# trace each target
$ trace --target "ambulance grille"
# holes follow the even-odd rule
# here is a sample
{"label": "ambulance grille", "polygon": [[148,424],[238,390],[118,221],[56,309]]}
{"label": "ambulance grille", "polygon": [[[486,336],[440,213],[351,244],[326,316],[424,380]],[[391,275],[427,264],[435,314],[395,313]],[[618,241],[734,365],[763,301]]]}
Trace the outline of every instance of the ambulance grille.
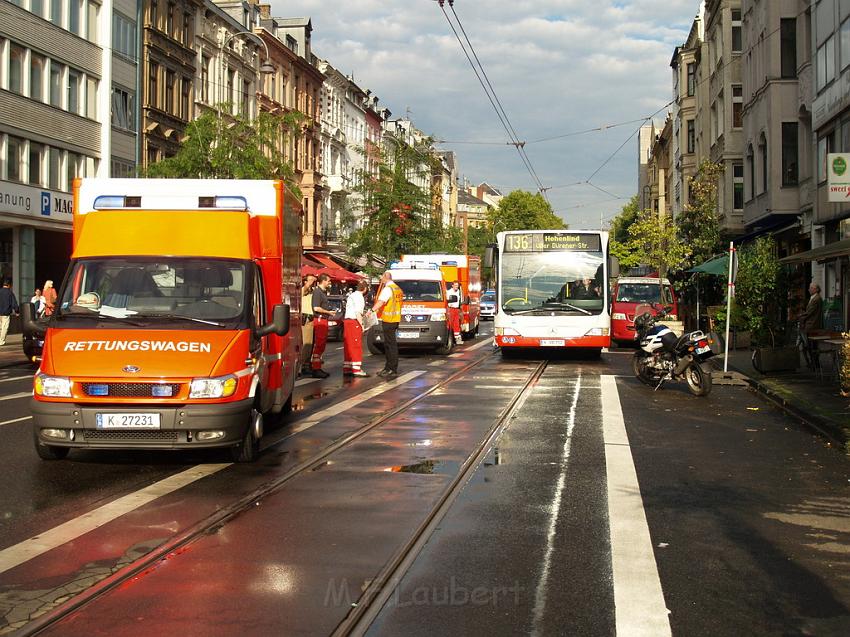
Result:
{"label": "ambulance grille", "polygon": [[[144,383],[81,383],[82,389],[86,395],[96,397],[139,398],[147,398],[151,397],[162,398],[176,397],[180,390],[180,384]],[[156,387],[157,395],[153,394]],[[106,393],[102,390],[106,386]]]}
{"label": "ambulance grille", "polygon": [[86,441],[137,441],[141,442],[148,441],[167,441],[176,442],[178,439],[178,431],[172,430],[117,431],[91,430],[83,430],[83,436]]}

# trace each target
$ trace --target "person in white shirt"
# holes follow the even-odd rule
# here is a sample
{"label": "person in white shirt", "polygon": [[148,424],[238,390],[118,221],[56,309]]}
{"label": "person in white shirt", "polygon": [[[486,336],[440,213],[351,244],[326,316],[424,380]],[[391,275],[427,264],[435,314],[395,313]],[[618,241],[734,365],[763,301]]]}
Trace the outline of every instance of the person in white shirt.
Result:
{"label": "person in white shirt", "polygon": [[453,331],[455,343],[460,344],[463,342],[461,332],[461,316],[462,294],[459,283],[455,280],[447,291],[447,303],[449,328]]}
{"label": "person in white shirt", "polygon": [[357,285],[356,290],[349,295],[347,299],[344,317],[343,336],[344,359],[343,364],[343,375],[358,377],[367,377],[371,375],[362,370],[362,349],[363,317],[366,310],[364,293],[368,287],[368,283],[362,279]]}
{"label": "person in white shirt", "polygon": [[46,305],[45,303],[45,299],[40,288],[36,288],[33,297],[29,300],[35,307],[35,314],[37,318],[41,318],[44,313]]}

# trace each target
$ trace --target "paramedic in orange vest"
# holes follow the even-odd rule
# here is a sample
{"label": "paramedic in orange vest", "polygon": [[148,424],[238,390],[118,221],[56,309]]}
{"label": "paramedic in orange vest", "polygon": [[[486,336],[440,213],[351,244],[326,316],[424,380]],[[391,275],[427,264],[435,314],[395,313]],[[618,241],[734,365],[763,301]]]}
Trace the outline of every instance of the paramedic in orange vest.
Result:
{"label": "paramedic in orange vest", "polygon": [[325,273],[321,273],[312,295],[312,301],[314,317],[314,342],[311,360],[312,376],[316,378],[326,378],[330,375],[322,369],[323,355],[327,344],[328,330],[328,319],[336,314],[331,309],[327,293],[331,285],[330,277]]}
{"label": "paramedic in orange vest", "polygon": [[450,328],[454,334],[455,343],[459,344],[462,343],[461,331],[461,312],[462,292],[457,281],[454,281],[447,293],[448,323]]}
{"label": "paramedic in orange vest", "polygon": [[343,342],[344,357],[343,376],[367,377],[370,375],[362,370],[362,349],[363,317],[365,310],[365,302],[364,293],[368,288],[368,284],[365,280],[361,280],[357,283],[356,290],[349,295],[346,302],[344,319]]}
{"label": "paramedic in orange vest", "polygon": [[381,291],[373,306],[373,308],[381,322],[386,359],[385,368],[376,375],[387,378],[392,378],[398,375],[398,356],[397,333],[401,317],[401,309],[403,298],[403,293],[401,289],[392,279],[391,271],[385,271],[381,279],[383,286]]}

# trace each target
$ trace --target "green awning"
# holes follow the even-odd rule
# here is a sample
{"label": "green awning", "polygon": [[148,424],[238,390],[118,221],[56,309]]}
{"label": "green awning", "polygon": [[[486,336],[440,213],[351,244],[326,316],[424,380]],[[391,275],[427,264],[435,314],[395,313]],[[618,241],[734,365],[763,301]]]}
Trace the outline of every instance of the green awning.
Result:
{"label": "green awning", "polygon": [[722,254],[711,259],[693,268],[687,270],[687,272],[700,272],[720,276],[727,276],[729,264],[728,259],[728,254]]}

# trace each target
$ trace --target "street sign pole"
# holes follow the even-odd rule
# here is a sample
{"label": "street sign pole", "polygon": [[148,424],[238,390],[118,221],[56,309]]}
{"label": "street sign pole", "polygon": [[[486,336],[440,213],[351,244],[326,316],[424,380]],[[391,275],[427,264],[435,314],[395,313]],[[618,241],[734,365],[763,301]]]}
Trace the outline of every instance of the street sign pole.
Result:
{"label": "street sign pole", "polygon": [[728,373],[728,358],[729,346],[730,326],[732,293],[734,285],[733,280],[733,265],[735,249],[733,241],[730,241],[729,250],[728,278],[727,289],[727,302],[726,315],[725,338],[724,367],[724,373]]}

